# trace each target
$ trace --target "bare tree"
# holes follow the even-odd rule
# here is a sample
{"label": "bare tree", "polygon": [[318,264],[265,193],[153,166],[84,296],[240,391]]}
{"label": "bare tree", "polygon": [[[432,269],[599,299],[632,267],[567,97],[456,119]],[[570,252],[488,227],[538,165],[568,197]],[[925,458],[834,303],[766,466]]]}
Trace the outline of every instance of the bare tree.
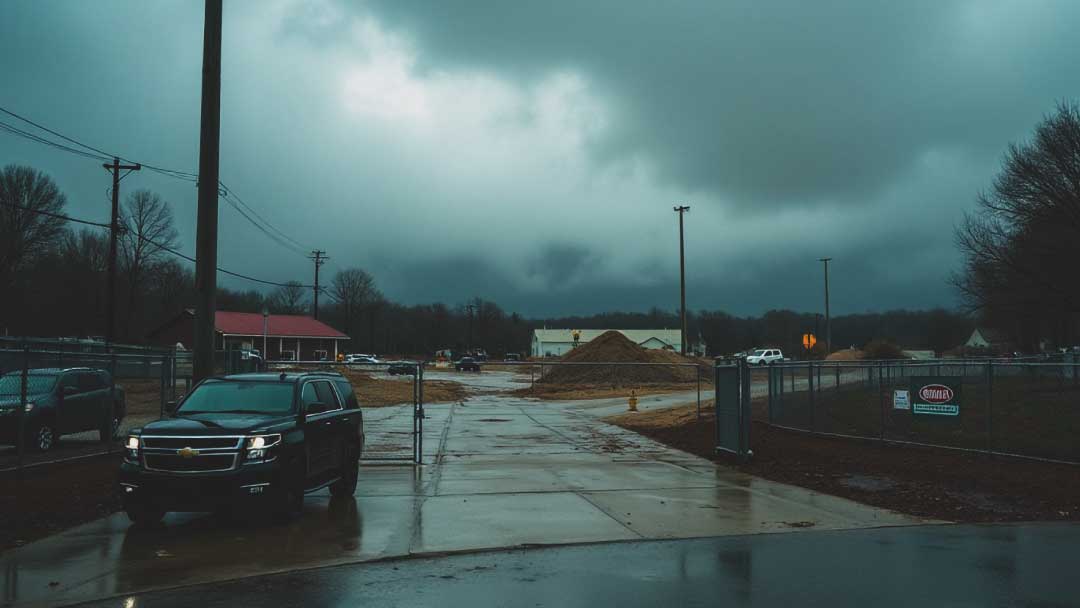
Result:
{"label": "bare tree", "polygon": [[357,268],[350,268],[336,273],[331,282],[330,295],[339,306],[344,324],[343,332],[349,336],[351,330],[358,327],[354,322],[362,312],[367,311],[373,316],[375,312],[374,308],[385,299],[375,286],[375,282],[372,276],[364,270]]}
{"label": "bare tree", "polygon": [[125,316],[125,332],[129,334],[133,319],[138,313],[136,306],[144,289],[149,271],[161,261],[167,250],[176,247],[177,233],[170,205],[153,191],[142,189],[133,192],[127,198],[121,221],[124,229],[119,238],[120,250],[120,267],[127,281],[128,293],[128,312]]}
{"label": "bare tree", "polygon": [[0,170],[0,288],[5,290],[11,287],[18,272],[40,254],[57,244],[64,230],[65,220],[55,216],[63,214],[66,199],[49,176],[30,167],[9,165]]}
{"label": "bare tree", "polygon": [[290,281],[279,287],[272,293],[269,299],[269,306],[275,313],[282,314],[304,314],[307,310],[307,288],[297,281]]}
{"label": "bare tree", "polygon": [[1011,145],[989,192],[980,195],[977,200],[978,212],[967,216],[956,232],[956,242],[965,258],[964,269],[952,279],[968,306],[1024,343],[1032,345],[1048,333],[1064,344],[1075,336],[1076,317],[1080,310],[1080,285],[1071,279],[1073,265],[1080,256],[1080,110],[1075,104],[1060,104],[1055,113],[1045,118],[1037,127],[1032,142]]}

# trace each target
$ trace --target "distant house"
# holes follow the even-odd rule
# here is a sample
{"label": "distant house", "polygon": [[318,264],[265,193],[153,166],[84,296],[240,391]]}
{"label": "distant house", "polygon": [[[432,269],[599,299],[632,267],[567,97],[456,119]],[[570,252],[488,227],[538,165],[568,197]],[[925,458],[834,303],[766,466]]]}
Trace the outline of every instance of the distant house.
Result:
{"label": "distant house", "polygon": [[901,351],[907,358],[918,360],[932,360],[936,358],[936,353],[932,350],[917,350],[905,349]]}
{"label": "distant house", "polygon": [[[533,331],[531,353],[533,357],[557,357],[565,354],[577,346],[583,345],[611,329],[585,329],[581,330],[561,329],[537,329]],[[628,339],[645,348],[654,349],[669,349],[679,352],[682,344],[681,330],[657,329],[636,330],[632,329],[613,330],[622,334]],[[697,345],[703,352],[704,344]]]}
{"label": "distant house", "polygon": [[[341,350],[339,344],[350,337],[324,323],[306,315],[282,315],[270,314],[265,319],[266,360],[290,360],[315,361],[324,359],[333,360]],[[218,311],[215,315],[215,350],[263,350],[264,338],[264,315],[257,313]],[[147,335],[149,342],[162,346],[191,349],[194,330],[194,309],[188,308]]]}
{"label": "distant house", "polygon": [[1012,350],[1011,345],[1012,343],[1006,334],[997,330],[983,327],[977,327],[964,345],[964,349],[986,350],[1003,353]]}

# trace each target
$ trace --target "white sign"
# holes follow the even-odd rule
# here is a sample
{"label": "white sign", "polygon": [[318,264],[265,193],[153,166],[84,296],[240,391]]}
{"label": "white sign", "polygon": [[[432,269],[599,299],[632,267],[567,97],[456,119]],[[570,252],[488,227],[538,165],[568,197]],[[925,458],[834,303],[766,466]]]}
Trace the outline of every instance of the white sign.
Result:
{"label": "white sign", "polygon": [[911,409],[910,394],[908,390],[894,390],[893,403],[894,409],[905,410]]}

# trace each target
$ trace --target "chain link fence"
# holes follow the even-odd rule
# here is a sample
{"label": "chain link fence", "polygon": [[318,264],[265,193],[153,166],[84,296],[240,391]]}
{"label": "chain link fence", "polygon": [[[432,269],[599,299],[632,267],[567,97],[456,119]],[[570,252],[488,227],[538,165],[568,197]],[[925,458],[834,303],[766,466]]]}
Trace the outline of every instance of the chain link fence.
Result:
{"label": "chain link fence", "polygon": [[166,403],[176,398],[182,365],[173,353],[97,349],[86,351],[30,347],[12,348],[6,343],[0,351],[0,469],[18,467],[37,462],[111,452],[118,448],[117,440],[129,429],[159,418]]}
{"label": "chain link fence", "polygon": [[769,365],[767,415],[770,424],[819,434],[913,444],[1058,461],[1080,464],[1080,363],[1071,353],[1063,362],[1030,362],[1002,360],[813,362]]}

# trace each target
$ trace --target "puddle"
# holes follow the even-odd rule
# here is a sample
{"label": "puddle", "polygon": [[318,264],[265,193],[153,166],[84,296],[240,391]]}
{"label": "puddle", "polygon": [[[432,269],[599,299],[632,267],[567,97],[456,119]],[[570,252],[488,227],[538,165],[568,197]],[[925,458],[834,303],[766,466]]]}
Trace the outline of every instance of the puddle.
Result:
{"label": "puddle", "polygon": [[878,492],[890,490],[897,486],[896,482],[890,479],[872,476],[862,475],[852,475],[838,481],[840,484],[852,488],[872,492]]}

